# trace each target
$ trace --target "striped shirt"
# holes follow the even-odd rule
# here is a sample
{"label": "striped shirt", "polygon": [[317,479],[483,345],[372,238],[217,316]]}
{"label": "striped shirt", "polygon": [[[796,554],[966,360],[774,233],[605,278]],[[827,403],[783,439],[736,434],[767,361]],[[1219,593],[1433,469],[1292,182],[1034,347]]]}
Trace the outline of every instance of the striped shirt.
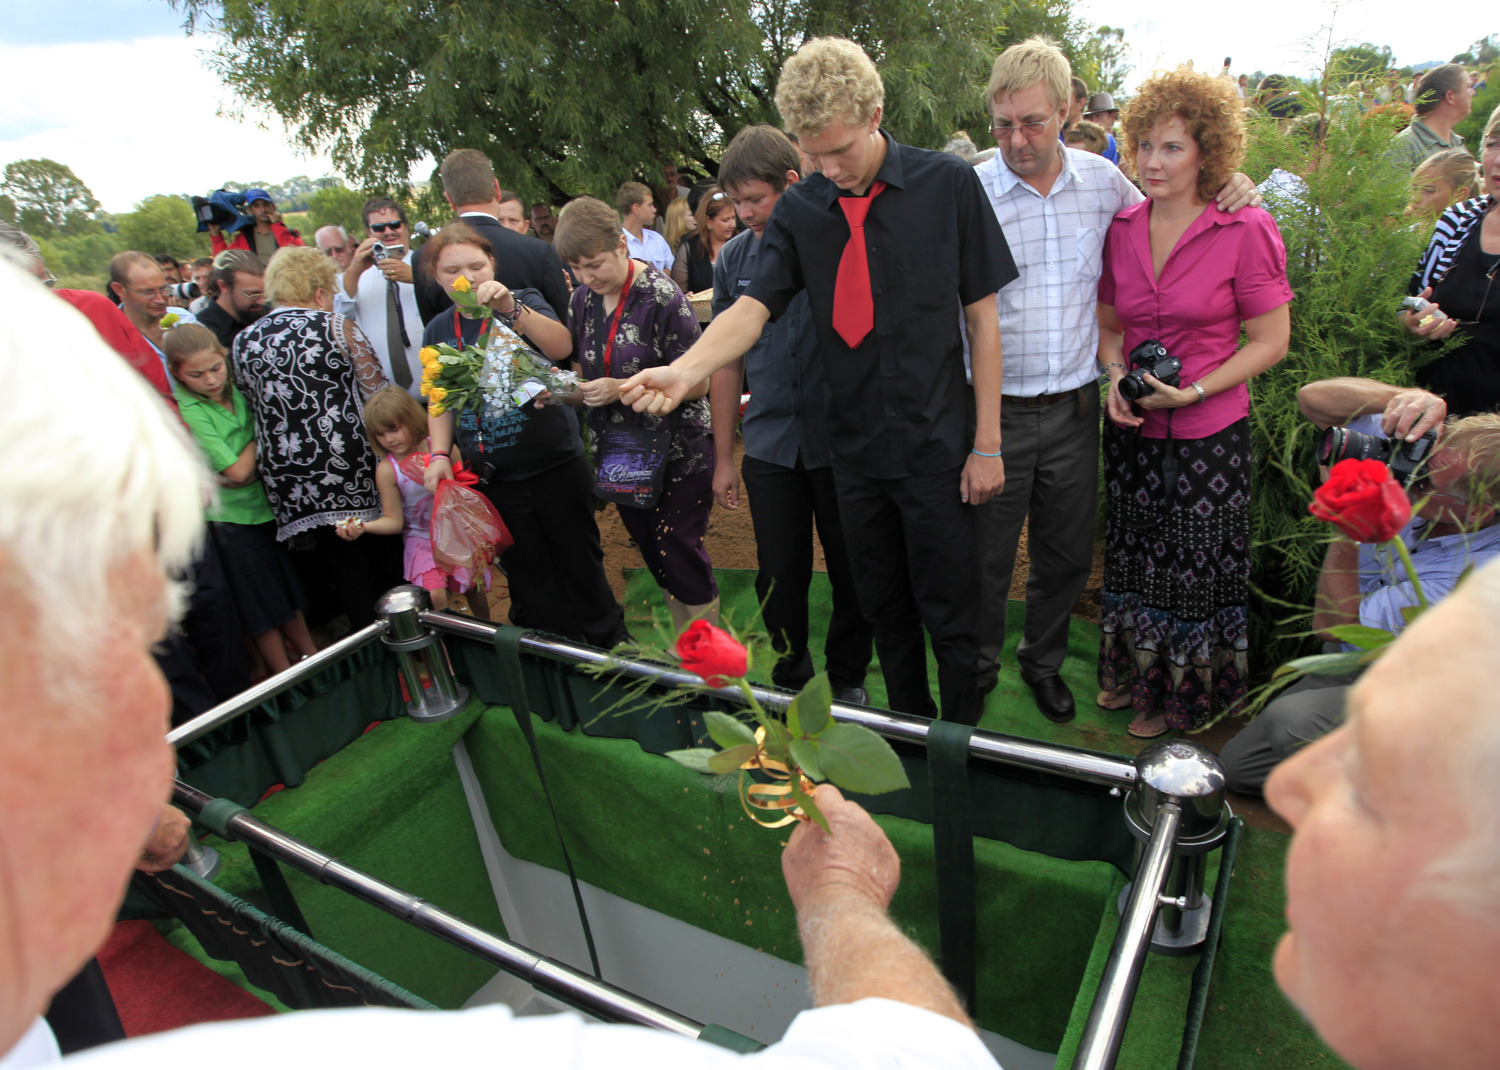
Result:
{"label": "striped shirt", "polygon": [[975,169],[1002,227],[1020,273],[1019,279],[996,294],[1002,341],[1004,395],[1026,397],[1070,391],[1097,379],[1097,290],[1106,231],[1116,213],[1144,198],[1117,167],[1095,154],[1062,147],[1063,168],[1045,198],[1013,172],[998,154]]}
{"label": "striped shirt", "polygon": [[1485,195],[1454,204],[1443,213],[1436,224],[1429,244],[1420,259],[1409,288],[1409,293],[1416,294],[1442,280],[1452,266],[1460,248],[1474,226],[1480,223],[1495,200],[1493,196]]}

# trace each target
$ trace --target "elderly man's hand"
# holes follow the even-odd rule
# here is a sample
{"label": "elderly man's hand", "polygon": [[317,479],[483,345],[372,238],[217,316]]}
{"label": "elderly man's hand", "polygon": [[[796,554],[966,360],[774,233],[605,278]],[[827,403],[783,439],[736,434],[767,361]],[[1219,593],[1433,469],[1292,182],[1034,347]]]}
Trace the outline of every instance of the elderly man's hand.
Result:
{"label": "elderly man's hand", "polygon": [[801,914],[826,894],[854,894],[883,912],[887,908],[900,880],[900,861],[886,834],[859,804],[846,800],[837,787],[826,783],[818,786],[814,800],[828,822],[831,834],[812,821],[799,824],[782,855],[783,872],[793,904]]}
{"label": "elderly man's hand", "polygon": [[157,873],[172,867],[181,859],[187,849],[190,820],[183,812],[170,805],[164,805],[156,826],[142,850],[140,859],[136,868],[145,873]]}
{"label": "elderly man's hand", "polygon": [[379,269],[387,280],[405,284],[411,284],[414,278],[411,265],[393,256],[388,256],[378,262]]}
{"label": "elderly man's hand", "polygon": [[1381,429],[1388,437],[1413,441],[1421,437],[1427,430],[1441,426],[1447,415],[1446,401],[1437,395],[1418,388],[1411,388],[1399,392],[1390,399],[1382,415]]}

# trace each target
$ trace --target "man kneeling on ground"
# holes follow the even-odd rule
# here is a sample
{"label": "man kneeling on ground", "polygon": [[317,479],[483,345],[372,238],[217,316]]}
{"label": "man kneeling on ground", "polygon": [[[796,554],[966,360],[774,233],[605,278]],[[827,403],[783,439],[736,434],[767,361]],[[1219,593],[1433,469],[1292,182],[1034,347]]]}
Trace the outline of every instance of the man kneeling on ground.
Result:
{"label": "man kneeling on ground", "polygon": [[[1415,507],[1413,520],[1399,536],[1407,546],[1423,591],[1430,604],[1448,595],[1468,568],[1479,568],[1500,554],[1500,527],[1496,507],[1500,470],[1500,414],[1488,413],[1443,422],[1447,405],[1437,394],[1360,379],[1344,378],[1308,384],[1297,396],[1303,414],[1321,430],[1344,424],[1354,431],[1415,443],[1427,430],[1437,428],[1439,436],[1428,461],[1408,491]],[[1402,611],[1418,604],[1416,587],[1396,553],[1382,544],[1360,544],[1338,537],[1329,545],[1320,575],[1313,623],[1316,633],[1340,650],[1330,628],[1357,623],[1398,633],[1406,624]],[[1300,747],[1342,724],[1346,695],[1356,676],[1313,675],[1303,678],[1276,699],[1225,747],[1222,756],[1231,790],[1259,793],[1273,768]]]}

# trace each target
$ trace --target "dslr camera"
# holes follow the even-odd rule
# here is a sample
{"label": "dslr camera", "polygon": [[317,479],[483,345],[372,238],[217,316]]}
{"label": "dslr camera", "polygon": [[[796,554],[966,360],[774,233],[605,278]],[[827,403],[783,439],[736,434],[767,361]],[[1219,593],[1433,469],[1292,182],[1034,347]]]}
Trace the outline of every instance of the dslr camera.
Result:
{"label": "dslr camera", "polygon": [[405,246],[400,243],[387,243],[377,240],[371,245],[371,255],[374,262],[378,263],[388,257],[393,257],[399,260],[405,256]]}
{"label": "dslr camera", "polygon": [[1436,429],[1430,429],[1414,442],[1381,438],[1376,435],[1353,431],[1346,427],[1332,426],[1324,431],[1317,444],[1317,463],[1329,467],[1345,459],[1367,459],[1380,461],[1386,464],[1393,478],[1403,486],[1410,486],[1422,465],[1429,459],[1437,437]]}
{"label": "dslr camera", "polygon": [[202,291],[196,283],[189,281],[175,284],[169,283],[168,287],[173,297],[183,300],[191,300],[202,296]]}
{"label": "dslr camera", "polygon": [[1146,340],[1130,352],[1128,359],[1132,367],[1117,383],[1121,397],[1133,402],[1155,392],[1155,388],[1144,377],[1149,374],[1163,383],[1175,387],[1180,385],[1181,362],[1168,354],[1164,346],[1157,340]]}

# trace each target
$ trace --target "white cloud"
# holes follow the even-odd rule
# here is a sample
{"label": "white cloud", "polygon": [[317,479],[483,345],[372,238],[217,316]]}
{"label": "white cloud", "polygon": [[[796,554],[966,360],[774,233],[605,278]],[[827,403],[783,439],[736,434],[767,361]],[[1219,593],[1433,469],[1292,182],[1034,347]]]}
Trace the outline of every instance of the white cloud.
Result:
{"label": "white cloud", "polygon": [[203,194],[227,181],[280,181],[303,173],[314,177],[337,173],[329,158],[304,154],[292,148],[292,137],[279,119],[253,112],[238,120],[219,116],[238,104],[205,60],[213,39],[196,36],[38,46],[0,46],[0,68],[7,72],[5,117],[0,118],[0,166],[17,159],[46,157],[68,165],[90,187],[105,209],[120,214],[151,194]]}

